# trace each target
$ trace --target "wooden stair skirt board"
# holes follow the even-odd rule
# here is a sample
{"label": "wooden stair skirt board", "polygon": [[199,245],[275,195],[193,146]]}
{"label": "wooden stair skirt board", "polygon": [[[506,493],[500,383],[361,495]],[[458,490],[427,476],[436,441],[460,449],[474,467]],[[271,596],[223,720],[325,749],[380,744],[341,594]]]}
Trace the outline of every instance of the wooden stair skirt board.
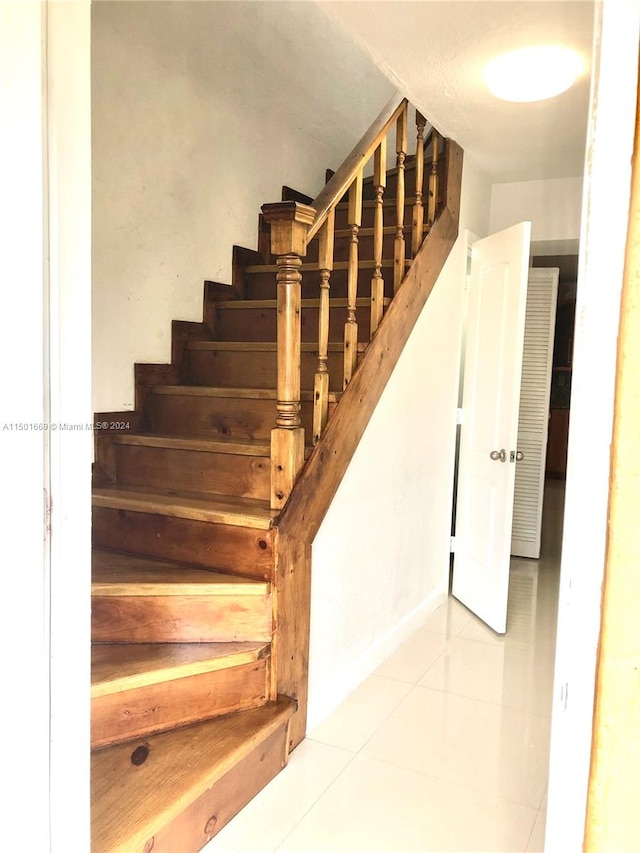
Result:
{"label": "wooden stair skirt board", "polygon": [[241,709],[256,707],[265,703],[269,695],[269,643],[224,643],[210,644],[187,643],[171,644],[93,644],[92,655],[91,745],[95,748],[169,729]]}
{"label": "wooden stair skirt board", "polygon": [[[186,435],[194,437],[219,438],[235,441],[268,441],[273,428],[276,396],[275,389],[191,386],[151,386],[149,397],[150,419],[152,432],[170,435]],[[313,391],[302,391],[300,416],[306,435],[312,435],[313,403]],[[329,401],[329,413],[333,412],[340,396],[340,393],[331,393]]]}
{"label": "wooden stair skirt board", "polygon": [[272,778],[285,766],[288,756],[288,725],[296,704],[284,698],[253,709],[247,710],[104,749],[93,754],[91,768],[92,808],[92,853],[196,853]]}

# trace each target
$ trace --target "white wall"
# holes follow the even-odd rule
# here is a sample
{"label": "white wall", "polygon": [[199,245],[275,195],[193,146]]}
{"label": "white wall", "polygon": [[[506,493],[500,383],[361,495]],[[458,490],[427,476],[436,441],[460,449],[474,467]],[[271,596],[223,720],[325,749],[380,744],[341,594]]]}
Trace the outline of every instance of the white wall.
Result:
{"label": "white wall", "polygon": [[532,239],[534,254],[577,254],[581,219],[583,176],[552,179],[494,184],[492,189],[490,226],[492,234],[525,220],[532,221]]}
{"label": "white wall", "polygon": [[576,853],[582,849],[591,745],[596,659],[600,625],[601,592],[607,534],[608,498],[617,338],[629,201],[637,85],[640,6],[636,0],[606,0],[598,5],[593,62],[594,66],[587,148],[584,214],[578,279],[571,410],[554,687],[546,842],[546,853]]}
{"label": "white wall", "polygon": [[[384,392],[314,542],[312,552],[312,587],[308,731],[331,711],[443,602],[448,592],[450,534],[463,295],[466,265],[466,243],[463,235],[457,241]],[[468,218],[461,230],[470,222],[484,235],[481,219],[488,219],[490,185],[487,178],[470,163],[464,163],[462,208]]]}
{"label": "white wall", "polygon": [[119,410],[133,407],[133,362],[169,361],[171,319],[202,320],[203,279],[230,282],[233,243],[256,249],[258,215],[262,203],[279,200],[283,183],[314,196],[323,185],[325,168],[338,166],[390,97],[393,87],[374,66],[314,4],[290,2],[209,2],[139,2],[129,1],[92,4],[94,410]]}

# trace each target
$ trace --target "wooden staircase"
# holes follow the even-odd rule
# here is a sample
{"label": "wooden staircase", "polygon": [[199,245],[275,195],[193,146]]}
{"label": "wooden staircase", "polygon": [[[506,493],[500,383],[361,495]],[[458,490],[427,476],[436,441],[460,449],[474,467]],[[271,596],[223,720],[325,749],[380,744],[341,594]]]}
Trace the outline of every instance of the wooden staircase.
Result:
{"label": "wooden staircase", "polygon": [[[96,415],[96,462],[94,468],[92,623],[92,853],[196,853],[286,764],[289,750],[302,740],[305,731],[311,542],[390,372],[455,239],[461,156],[453,142],[439,161],[435,130],[425,161],[424,121],[419,113],[416,159],[405,164],[407,102],[397,98],[359,148],[376,151],[374,175],[367,181],[362,175],[364,161],[334,175],[331,204],[321,194],[312,207],[295,202],[264,206],[256,251],[235,247],[232,286],[206,282],[202,323],[173,322],[172,362],[168,365],[136,365],[136,411]],[[296,232],[302,219],[314,223],[316,235],[303,241],[304,252],[281,248],[285,233]],[[387,172],[379,156],[388,130],[397,124],[398,167]],[[422,170],[431,162],[429,217],[415,214],[422,197]],[[323,223],[312,220],[314,211],[325,207]],[[303,450],[296,444],[304,429]],[[386,183],[387,197],[377,190]]]}

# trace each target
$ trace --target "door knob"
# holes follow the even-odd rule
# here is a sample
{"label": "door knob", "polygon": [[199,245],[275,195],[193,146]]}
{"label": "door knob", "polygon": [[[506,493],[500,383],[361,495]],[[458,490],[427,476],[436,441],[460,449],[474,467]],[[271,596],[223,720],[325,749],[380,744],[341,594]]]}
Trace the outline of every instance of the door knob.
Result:
{"label": "door knob", "polygon": [[495,450],[490,452],[490,457],[493,461],[497,461],[506,462],[507,455],[505,449],[501,449],[500,451]]}

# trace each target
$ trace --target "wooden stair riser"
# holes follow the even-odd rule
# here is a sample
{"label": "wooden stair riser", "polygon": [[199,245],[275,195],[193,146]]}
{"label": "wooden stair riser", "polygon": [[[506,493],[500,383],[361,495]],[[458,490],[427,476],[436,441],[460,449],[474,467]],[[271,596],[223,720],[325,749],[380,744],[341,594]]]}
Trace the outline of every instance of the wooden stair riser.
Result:
{"label": "wooden stair riser", "polygon": [[271,735],[191,805],[182,815],[160,829],[153,837],[152,853],[197,853],[278,773],[285,767],[288,759],[287,728],[286,724]]}
{"label": "wooden stair riser", "polygon": [[[275,299],[275,273],[271,271],[244,271],[245,299]],[[318,270],[302,270],[303,275],[301,289],[302,299],[318,299],[320,291],[320,274]],[[330,281],[330,295],[337,298],[347,298],[347,271],[342,269],[332,271]],[[374,270],[370,268],[360,268],[358,274],[357,297],[362,298],[371,298],[371,284]],[[382,272],[385,283],[385,296],[393,297],[393,270],[388,266],[383,268]],[[384,260],[391,261],[391,257]]]}
{"label": "wooden stair riser", "polygon": [[[350,238],[342,233],[335,233],[334,262],[346,262],[349,258],[349,252]],[[358,238],[359,259],[372,260],[374,256],[373,241],[373,233],[363,233],[361,228]],[[393,233],[385,233],[383,237],[383,260],[392,260],[394,255],[395,227]],[[317,263],[319,242],[316,236],[307,247],[307,253],[304,259],[304,263]],[[406,257],[411,257],[410,249],[411,243],[411,217],[405,222],[404,235],[408,246]],[[275,263],[275,259],[271,262]]]}
{"label": "wooden stair riser", "polygon": [[[396,204],[395,193],[385,189],[383,208],[383,227],[396,227]],[[361,228],[370,228],[374,227],[375,203],[370,200],[363,202]],[[336,230],[349,228],[348,215],[348,205],[343,203],[336,206],[335,223]],[[412,215],[415,198],[406,192],[404,210],[404,224],[409,225],[412,221]]]}
{"label": "wooden stair riser", "polygon": [[[187,392],[177,394],[151,393],[149,397],[151,427],[153,432],[168,435],[185,435],[207,438],[220,438],[230,440],[268,440],[275,423],[276,414],[275,399],[245,399],[237,397],[220,397],[195,395]],[[309,400],[302,400],[300,417],[307,436],[312,435],[313,403]],[[336,403],[329,403],[329,417],[335,409]]]}
{"label": "wooden stair riser", "polygon": [[[277,313],[275,303],[273,307],[252,307],[227,309],[223,308],[218,310],[216,324],[217,338],[222,341],[276,341]],[[318,340],[319,308],[303,306],[301,313],[301,341],[310,343]],[[332,306],[329,315],[329,340],[336,342],[343,340],[347,311],[346,306]],[[370,305],[359,305],[357,313],[360,336],[362,340],[368,339],[370,332]]]}
{"label": "wooden stair riser", "polygon": [[[277,376],[277,353],[273,351],[259,351],[224,349],[189,349],[186,355],[186,378],[189,384],[208,386],[273,388],[276,384]],[[331,390],[336,391],[342,390],[344,372],[343,353],[338,351],[330,351],[328,359],[328,366]],[[301,355],[301,384],[303,388],[312,388],[318,362],[317,352],[303,351]]]}
{"label": "wooden stair riser", "polygon": [[250,641],[271,641],[273,619],[270,595],[186,595],[176,594],[163,596],[153,595],[134,595],[92,596],[91,630],[93,642],[110,643],[200,643]]}
{"label": "wooden stair riser", "polygon": [[175,679],[93,698],[91,708],[91,748],[97,748],[222,715],[231,711],[257,707],[265,703],[268,697],[270,659],[266,657],[258,661]]}
{"label": "wooden stair riser", "polygon": [[141,486],[146,489],[163,488],[170,482],[172,489],[210,494],[229,495],[268,500],[270,492],[270,460],[268,452],[263,456],[177,449],[162,447],[148,447],[116,444],[116,474],[118,485]]}
{"label": "wooden stair riser", "polygon": [[93,507],[93,536],[94,546],[157,559],[175,561],[199,567],[212,568],[247,577],[272,581],[274,566],[273,531],[223,524],[216,524],[185,518],[176,518],[159,514],[115,509],[108,507]]}

